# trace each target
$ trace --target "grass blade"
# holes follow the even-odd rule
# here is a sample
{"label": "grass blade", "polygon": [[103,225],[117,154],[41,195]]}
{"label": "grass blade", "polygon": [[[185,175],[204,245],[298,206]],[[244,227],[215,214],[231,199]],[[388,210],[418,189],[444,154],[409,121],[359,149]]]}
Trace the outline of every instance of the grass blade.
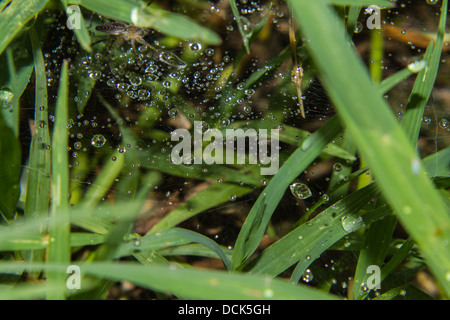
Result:
{"label": "grass blade", "polygon": [[[321,0],[312,2],[291,1],[302,31],[307,39],[310,51],[315,59],[323,83],[335,104],[343,122],[353,135],[358,149],[370,167],[387,200],[395,210],[396,215],[418,244],[431,269],[447,294],[450,295],[450,283],[448,279],[448,270],[450,270],[450,258],[447,245],[450,240],[450,219],[448,215],[448,208],[439,194],[434,188],[426,175],[420,162],[406,135],[371,81],[366,70],[354,51],[347,45],[346,40],[329,21],[333,21],[335,15],[325,2]],[[447,1],[443,1],[443,15],[447,10]],[[357,84],[357,89],[349,90]],[[317,24],[317,19],[323,23]],[[363,107],[360,101],[365,101]],[[326,50],[330,47],[334,50]],[[352,70],[351,75],[347,71]]]}
{"label": "grass blade", "polygon": [[[68,62],[65,61],[62,68],[55,114],[55,125],[53,133],[52,150],[52,168],[51,172],[52,178],[52,192],[51,207],[48,234],[50,239],[47,258],[49,263],[62,264],[70,264],[70,217],[67,210],[69,206],[69,176],[68,141]],[[47,275],[47,280],[50,285],[64,283],[67,274],[56,272],[49,272]],[[64,299],[64,292],[61,290],[48,291],[47,299]]]}
{"label": "grass blade", "polygon": [[275,175],[259,197],[248,215],[242,227],[235,245],[232,261],[232,268],[235,269],[244,263],[257,247],[262,239],[268,223],[274,211],[290,183],[321,153],[323,149],[341,130],[338,120],[335,116],[329,120],[324,126],[303,142],[303,145],[296,150],[286,161],[277,174]]}

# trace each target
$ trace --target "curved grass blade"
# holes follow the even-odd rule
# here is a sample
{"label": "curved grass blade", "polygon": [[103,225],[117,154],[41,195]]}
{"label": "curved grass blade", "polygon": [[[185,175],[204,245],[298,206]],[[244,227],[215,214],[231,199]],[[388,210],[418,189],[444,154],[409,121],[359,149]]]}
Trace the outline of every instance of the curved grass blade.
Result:
{"label": "curved grass blade", "polygon": [[273,177],[268,185],[263,191],[252,208],[243,225],[240,232],[234,248],[232,262],[232,268],[236,269],[246,261],[258,246],[263,236],[272,215],[290,183],[320,154],[325,146],[341,131],[341,127],[337,118],[333,116],[324,126],[303,142],[302,146],[297,149],[286,161],[277,174]]}
{"label": "curved grass blade", "polygon": [[[177,296],[193,299],[218,300],[318,300],[333,300],[338,299],[336,296],[324,293],[316,289],[304,285],[293,286],[285,281],[260,275],[234,274],[224,271],[213,271],[182,268],[172,264],[166,265],[150,265],[146,266],[136,263],[103,263],[80,264],[81,274],[118,281],[127,280],[138,286],[162,292],[169,292]],[[0,263],[0,271],[28,268],[35,270],[53,270],[65,273],[67,265],[27,265],[23,263]]]}

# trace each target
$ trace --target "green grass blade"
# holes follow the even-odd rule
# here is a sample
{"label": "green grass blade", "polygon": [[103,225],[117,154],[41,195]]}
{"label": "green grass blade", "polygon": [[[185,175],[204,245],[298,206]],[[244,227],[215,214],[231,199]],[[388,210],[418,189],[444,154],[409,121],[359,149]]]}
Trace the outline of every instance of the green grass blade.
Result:
{"label": "green grass blade", "polygon": [[450,177],[450,146],[446,148],[423,159],[423,164],[427,172],[430,177]]}
{"label": "green grass blade", "polygon": [[13,1],[5,8],[0,13],[0,55],[10,42],[22,29],[24,25],[28,22],[42,10],[45,6],[48,0],[31,0],[27,1]]}
{"label": "green grass blade", "polygon": [[[162,292],[169,292],[177,296],[189,299],[222,300],[336,300],[336,296],[327,294],[313,288],[301,285],[293,286],[285,281],[264,276],[258,275],[233,274],[225,271],[213,271],[182,268],[173,264],[165,265],[143,265],[136,263],[103,263],[80,264],[81,274],[118,281],[127,280],[138,286]],[[0,272],[33,267],[36,271],[43,269],[64,272],[68,266],[60,265],[27,265],[23,263],[0,263]]]}
{"label": "green grass blade", "polygon": [[[69,203],[68,197],[69,193],[69,168],[68,145],[68,63],[66,60],[63,64],[61,74],[55,113],[55,125],[53,133],[52,146],[52,167],[51,171],[52,179],[52,185],[51,189],[52,193],[51,206],[48,233],[50,239],[47,256],[48,263],[61,264],[65,264],[69,265],[71,249],[70,246],[70,217],[68,213]],[[49,272],[47,275],[47,280],[50,285],[57,284],[65,282],[66,274],[57,272]],[[60,290],[48,291],[47,299],[58,300],[64,299],[64,292]]]}
{"label": "green grass blade", "polygon": [[5,121],[2,113],[0,113],[0,152],[1,156],[0,163],[0,174],[2,178],[2,181],[0,185],[0,215],[7,221],[13,218],[16,212],[16,207],[20,192],[21,156],[20,143],[14,131]]}
{"label": "green grass blade", "polygon": [[[308,42],[308,47],[316,62],[322,82],[333,100],[343,122],[353,135],[359,151],[370,167],[385,196],[403,225],[413,237],[420,248],[430,267],[447,294],[450,295],[450,283],[448,279],[448,270],[450,270],[450,257],[447,253],[450,239],[450,220],[447,207],[425,174],[422,165],[403,130],[369,78],[367,71],[354,51],[348,46],[345,38],[331,22],[336,16],[324,1],[320,0],[312,2],[291,1],[299,24]],[[443,12],[447,11],[447,1],[443,1]],[[318,19],[323,23],[317,24]],[[330,47],[334,50],[326,50]]]}
{"label": "green grass blade", "polygon": [[13,51],[20,49],[26,52],[31,51],[31,48],[29,39],[26,35],[21,38],[21,41],[16,41],[6,48],[4,55],[0,59],[1,62],[0,69],[9,71],[5,74],[0,75],[0,99],[1,111],[6,122],[14,131],[16,138],[19,133],[19,117],[20,113],[19,108],[19,101],[30,80],[34,66],[33,56],[29,54],[24,58],[15,57]]}
{"label": "green grass blade", "polygon": [[263,236],[267,226],[274,211],[289,185],[321,152],[326,145],[341,131],[341,127],[337,118],[333,117],[324,126],[303,142],[302,146],[297,149],[287,160],[260,195],[247,217],[242,227],[234,248],[232,262],[232,268],[235,269],[245,262],[258,246]]}
{"label": "green grass blade", "polygon": [[247,24],[243,23],[243,19],[247,19],[245,17],[241,17],[241,16],[237,7],[236,2],[235,0],[229,0],[229,3],[235,18],[235,20],[242,38],[243,44],[244,47],[248,55],[250,52],[249,43],[249,39],[251,36],[251,30],[248,30],[249,26]]}
{"label": "green grass blade", "polygon": [[150,231],[150,233],[155,233],[165,229],[173,227],[186,220],[200,213],[229,201],[233,197],[237,198],[252,191],[253,189],[237,185],[226,183],[216,183],[201,191],[178,206],[156,224]]}

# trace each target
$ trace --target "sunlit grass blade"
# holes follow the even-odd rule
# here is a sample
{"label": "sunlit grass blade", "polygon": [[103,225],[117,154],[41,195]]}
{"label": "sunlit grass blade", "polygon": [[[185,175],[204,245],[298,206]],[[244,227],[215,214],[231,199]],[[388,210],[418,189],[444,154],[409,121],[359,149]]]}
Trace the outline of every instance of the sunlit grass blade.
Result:
{"label": "sunlit grass blade", "polygon": [[[13,1],[0,12],[0,55],[6,47],[15,36],[22,30],[23,26],[42,10],[45,6],[48,0],[31,0],[27,1]],[[9,2],[4,1],[5,4]]]}
{"label": "sunlit grass blade", "polygon": [[247,217],[242,227],[234,248],[232,262],[232,268],[236,269],[246,261],[258,246],[263,236],[267,226],[274,211],[289,185],[322,151],[325,146],[341,131],[341,127],[337,118],[333,117],[324,126],[303,142],[303,143],[287,160],[260,195]]}
{"label": "sunlit grass blade", "polygon": [[[47,262],[50,263],[70,264],[70,256],[71,252],[70,243],[70,217],[68,213],[69,203],[68,199],[69,193],[69,160],[67,147],[69,139],[68,134],[68,66],[68,62],[64,61],[61,74],[55,113],[55,126],[53,131],[52,148],[52,166],[51,170],[52,182],[51,188],[52,194],[50,216],[48,227],[49,244],[47,254]],[[66,273],[60,273],[56,271],[47,273],[47,281],[51,286],[65,283]],[[64,292],[60,290],[53,290],[48,292],[47,299],[64,299]]]}
{"label": "sunlit grass blade", "polygon": [[[359,151],[370,167],[387,200],[392,206],[397,216],[419,246],[430,267],[447,294],[450,294],[450,284],[447,279],[450,261],[447,244],[450,238],[450,219],[448,215],[448,208],[434,188],[424,172],[423,167],[405,133],[371,81],[366,70],[354,51],[346,44],[346,40],[329,21],[333,21],[335,14],[322,0],[313,2],[291,1],[302,31],[307,39],[309,48],[320,71],[320,78],[335,104],[341,119],[353,136]],[[447,11],[447,1],[443,1],[443,12]],[[317,24],[317,19],[323,23]],[[347,70],[352,70],[351,75]],[[330,47],[334,50],[326,50]]]}
{"label": "sunlit grass blade", "polygon": [[[179,267],[173,264],[165,265],[143,265],[136,263],[80,263],[81,274],[119,281],[127,280],[141,287],[163,292],[169,292],[177,296],[189,299],[220,300],[326,300],[338,300],[336,296],[324,293],[316,289],[304,285],[293,286],[283,280],[260,275],[233,274],[225,271],[219,271],[199,270]],[[67,266],[55,265],[25,265],[27,268],[51,270],[65,272]],[[0,272],[7,270],[20,269],[24,267],[23,263],[0,263]]]}

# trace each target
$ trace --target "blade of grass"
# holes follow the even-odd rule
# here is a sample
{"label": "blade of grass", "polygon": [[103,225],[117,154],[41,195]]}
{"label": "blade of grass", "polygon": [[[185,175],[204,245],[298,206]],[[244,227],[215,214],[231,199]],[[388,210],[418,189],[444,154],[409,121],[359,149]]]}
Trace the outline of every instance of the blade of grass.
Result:
{"label": "blade of grass", "polygon": [[[450,240],[450,220],[447,207],[428,179],[419,160],[406,135],[371,81],[362,63],[353,50],[347,46],[345,38],[330,23],[335,15],[325,2],[320,0],[312,2],[291,1],[302,31],[307,39],[309,48],[320,71],[320,77],[336,106],[342,120],[353,135],[359,150],[371,169],[386,198],[395,210],[397,216],[419,246],[431,269],[447,294],[450,295],[450,283],[448,279],[448,270],[450,270],[450,261],[447,244]],[[442,15],[447,11],[447,1],[443,1]],[[356,85],[358,90],[349,90]],[[323,23],[317,24],[317,19]],[[326,49],[332,47],[332,51]],[[352,70],[351,74],[347,70]]]}
{"label": "blade of grass", "polygon": [[231,263],[233,269],[236,269],[246,261],[258,246],[263,236],[269,221],[274,211],[289,185],[321,152],[326,145],[341,131],[341,127],[337,118],[333,116],[324,126],[303,142],[302,146],[300,147],[289,157],[258,198],[247,217],[242,227],[236,242]]}
{"label": "blade of grass", "polygon": [[241,16],[237,7],[236,2],[235,0],[229,0],[229,3],[233,13],[237,26],[242,38],[243,44],[244,47],[248,55],[250,53],[249,42],[249,38],[251,37],[252,31],[253,30],[247,30],[250,28],[249,23],[247,24],[243,23],[243,19],[247,19],[245,17],[241,17]]}
{"label": "blade of grass", "polygon": [[[51,161],[50,138],[48,121],[47,81],[42,51],[39,38],[35,29],[32,27],[29,32],[32,45],[35,68],[35,99],[34,122],[34,127],[32,131],[32,137],[30,149],[29,164],[27,170],[27,186],[24,213],[27,218],[36,218],[42,215],[47,215],[49,207],[50,185],[50,165]],[[26,259],[42,261],[42,251],[32,251]],[[43,235],[46,230],[46,221],[40,220],[41,224],[36,226],[37,230]]]}
{"label": "blade of grass", "polygon": [[[77,27],[73,28],[73,30],[72,30],[75,34],[77,38],[79,43],[82,47],[82,48],[88,52],[92,52],[90,35],[89,34],[85,21],[81,12],[79,16],[80,20],[80,24],[79,28]],[[60,0],[65,9],[65,13],[71,14],[67,11],[68,5],[68,0]]]}
{"label": "blade of grass", "polygon": [[178,228],[172,228],[170,229],[166,229],[156,233],[151,233],[139,238],[123,244],[119,249],[117,253],[116,258],[128,256],[139,251],[153,251],[175,246],[185,245],[191,243],[199,243],[215,253],[223,262],[225,267],[229,270],[229,258],[224,253],[222,249],[211,239],[198,233],[189,230]]}
{"label": "blade of grass", "polygon": [[9,3],[9,5],[0,12],[0,55],[15,36],[22,30],[24,25],[40,12],[45,6],[49,0],[30,0],[28,1],[13,1]]}
{"label": "blade of grass", "polygon": [[[66,60],[62,66],[58,96],[55,113],[55,125],[53,133],[52,150],[52,166],[51,170],[52,182],[51,190],[52,194],[50,216],[48,227],[48,235],[50,240],[48,248],[47,259],[48,263],[55,264],[70,264],[70,217],[67,210],[69,206],[68,196],[69,192],[69,181],[68,130],[67,126],[68,122],[68,63]],[[50,272],[47,275],[47,281],[49,285],[65,283],[66,273]],[[54,300],[61,300],[65,298],[64,291],[60,290],[53,290],[48,292],[47,299]]]}

